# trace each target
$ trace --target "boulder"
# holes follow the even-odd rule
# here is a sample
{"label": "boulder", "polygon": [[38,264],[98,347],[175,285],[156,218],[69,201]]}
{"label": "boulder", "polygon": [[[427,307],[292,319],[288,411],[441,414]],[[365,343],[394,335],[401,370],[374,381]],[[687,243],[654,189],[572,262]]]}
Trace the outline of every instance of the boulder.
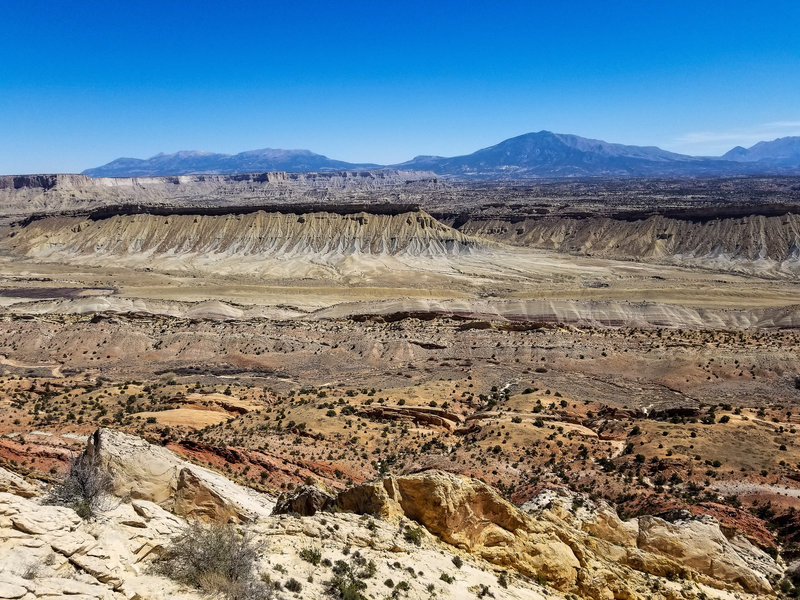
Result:
{"label": "boulder", "polygon": [[292,491],[281,494],[276,503],[273,514],[296,514],[302,516],[312,516],[320,511],[328,511],[332,509],[336,501],[336,497],[333,494],[317,485],[303,485]]}

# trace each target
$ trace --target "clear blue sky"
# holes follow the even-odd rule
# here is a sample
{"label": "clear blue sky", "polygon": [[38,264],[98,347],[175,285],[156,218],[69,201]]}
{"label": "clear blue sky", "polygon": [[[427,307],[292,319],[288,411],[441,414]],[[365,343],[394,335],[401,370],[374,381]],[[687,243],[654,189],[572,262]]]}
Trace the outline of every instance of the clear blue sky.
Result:
{"label": "clear blue sky", "polygon": [[185,149],[233,153],[254,148],[306,148],[341,160],[393,163],[421,154],[457,155],[524,133],[544,129],[633,144],[652,144],[688,154],[718,154],[735,145],[800,133],[800,3],[796,1],[681,0],[476,2],[460,1],[271,2],[219,1],[0,0],[0,173],[75,172],[124,156],[142,157]]}

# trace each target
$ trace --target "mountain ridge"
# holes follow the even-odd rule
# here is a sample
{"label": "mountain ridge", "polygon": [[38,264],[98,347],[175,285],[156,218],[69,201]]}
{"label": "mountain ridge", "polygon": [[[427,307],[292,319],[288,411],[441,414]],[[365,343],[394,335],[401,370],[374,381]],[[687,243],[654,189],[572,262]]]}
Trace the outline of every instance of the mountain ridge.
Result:
{"label": "mountain ridge", "polygon": [[511,179],[612,176],[617,177],[779,174],[800,173],[800,137],[788,137],[760,142],[749,148],[737,146],[720,157],[702,157],[670,152],[655,146],[629,145],[542,130],[516,136],[469,154],[452,157],[420,154],[408,161],[391,165],[344,162],[303,149],[292,150],[265,148],[229,154],[184,150],[169,154],[160,153],[146,159],[122,157],[101,166],[85,170],[83,174],[93,177],[132,177],[197,174],[224,174],[271,171],[302,172],[371,169],[386,169],[423,170],[446,176],[475,179]]}
{"label": "mountain ridge", "polygon": [[768,161],[791,167],[800,165],[800,136],[789,136],[769,141],[761,141],[748,148],[737,146],[723,155],[725,159],[743,162],[759,162]]}
{"label": "mountain ridge", "polygon": [[171,154],[159,153],[147,159],[121,157],[101,166],[85,170],[81,173],[93,177],[131,177],[200,174],[222,174],[277,171],[294,172],[329,171],[379,168],[380,165],[365,163],[358,164],[335,160],[304,149],[282,149],[264,148],[241,152],[234,155],[201,151],[183,150]]}

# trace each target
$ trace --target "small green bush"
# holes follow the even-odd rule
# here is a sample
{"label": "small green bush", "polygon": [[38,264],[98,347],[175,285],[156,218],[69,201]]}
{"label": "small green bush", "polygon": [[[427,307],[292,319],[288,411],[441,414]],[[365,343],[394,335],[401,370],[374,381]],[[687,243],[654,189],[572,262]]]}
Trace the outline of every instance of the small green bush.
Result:
{"label": "small green bush", "polygon": [[300,550],[299,553],[300,558],[310,563],[315,566],[319,566],[322,559],[321,551],[318,548],[307,547]]}
{"label": "small green bush", "polygon": [[300,592],[302,589],[302,584],[294,578],[290,578],[284,585],[285,589],[291,592]]}
{"label": "small green bush", "polygon": [[407,526],[404,531],[404,539],[409,542],[417,546],[420,546],[422,541],[423,535],[423,530],[418,527],[411,527]]}

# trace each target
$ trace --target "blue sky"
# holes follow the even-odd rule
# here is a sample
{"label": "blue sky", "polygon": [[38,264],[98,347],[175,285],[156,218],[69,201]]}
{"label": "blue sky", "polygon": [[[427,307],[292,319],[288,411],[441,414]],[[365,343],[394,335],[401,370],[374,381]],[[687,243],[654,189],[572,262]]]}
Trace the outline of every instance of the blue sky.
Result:
{"label": "blue sky", "polygon": [[421,2],[331,2],[160,1],[0,0],[0,173],[75,172],[124,156],[142,157],[185,149],[233,153],[256,148],[306,148],[341,160],[389,163],[406,160],[417,154],[461,155],[525,132],[544,129],[631,144],[653,144],[677,152],[718,155],[735,145],[800,133],[800,2],[640,0],[636,1]]}

